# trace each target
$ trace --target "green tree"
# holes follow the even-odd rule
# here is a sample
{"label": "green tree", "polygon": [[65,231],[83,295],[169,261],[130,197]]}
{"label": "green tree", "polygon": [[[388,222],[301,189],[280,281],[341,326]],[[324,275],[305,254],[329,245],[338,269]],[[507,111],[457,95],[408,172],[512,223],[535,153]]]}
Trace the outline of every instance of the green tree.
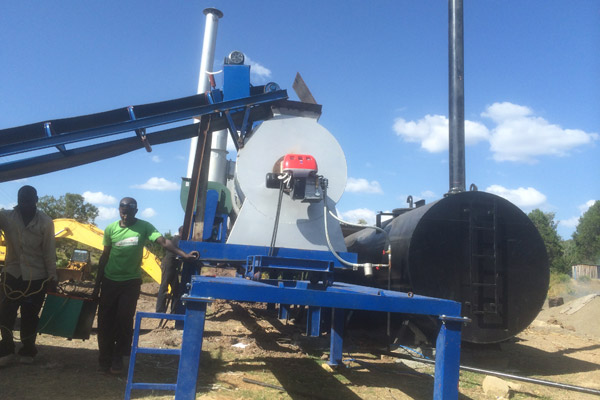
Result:
{"label": "green tree", "polygon": [[91,204],[85,202],[84,197],[78,194],[66,193],[65,195],[61,196],[57,199],[53,196],[44,196],[39,199],[37,207],[53,219],[60,218],[67,218],[74,219],[80,222],[85,223],[93,224],[99,213],[98,208]]}
{"label": "green tree", "polygon": [[359,218],[361,219],[358,219],[357,224],[363,225],[367,225],[367,221],[363,218]]}
{"label": "green tree", "polygon": [[566,265],[563,257],[564,251],[561,243],[561,239],[557,232],[558,222],[554,222],[555,213],[545,213],[538,209],[536,209],[527,214],[538,230],[545,244],[548,256],[551,271],[563,273],[569,273],[569,266]]}
{"label": "green tree", "polygon": [[[165,256],[166,252],[166,251],[162,246],[155,242],[147,242],[146,245],[147,249],[152,253],[160,260]],[[170,231],[168,232],[163,234],[162,236],[167,239],[172,240],[173,236]]]}
{"label": "green tree", "polygon": [[596,201],[582,216],[579,220],[578,226],[572,236],[575,244],[578,262],[589,264],[600,264],[600,201]]}
{"label": "green tree", "polygon": [[[66,193],[65,195],[59,197],[58,199],[53,196],[42,196],[38,202],[37,207],[53,219],[62,218],[74,219],[83,223],[93,224],[99,212],[97,207],[84,201],[86,200],[79,194]],[[66,267],[70,259],[75,248],[87,249],[91,251],[95,249],[69,239],[57,239],[56,245],[57,263],[57,267]]]}

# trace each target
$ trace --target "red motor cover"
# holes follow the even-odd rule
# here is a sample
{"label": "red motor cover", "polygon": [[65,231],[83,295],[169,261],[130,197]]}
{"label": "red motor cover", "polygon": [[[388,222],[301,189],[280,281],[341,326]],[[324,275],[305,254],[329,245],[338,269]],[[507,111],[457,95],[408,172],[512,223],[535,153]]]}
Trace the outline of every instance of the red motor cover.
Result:
{"label": "red motor cover", "polygon": [[291,172],[295,176],[303,175],[307,175],[311,172],[317,172],[318,170],[317,164],[315,159],[313,156],[304,154],[286,154],[281,163],[281,172]]}

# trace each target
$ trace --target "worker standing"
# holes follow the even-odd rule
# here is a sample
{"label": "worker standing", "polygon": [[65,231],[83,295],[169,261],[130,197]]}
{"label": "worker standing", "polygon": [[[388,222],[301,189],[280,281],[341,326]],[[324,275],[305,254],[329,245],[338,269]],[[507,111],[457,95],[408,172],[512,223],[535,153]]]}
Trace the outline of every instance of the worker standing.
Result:
{"label": "worker standing", "polygon": [[[161,262],[161,281],[157,296],[156,311],[158,313],[167,313],[167,301],[168,287],[171,286],[171,302],[170,311],[172,313],[179,298],[179,284],[178,273],[181,265],[181,261],[175,253],[167,250],[166,253]],[[178,234],[172,237],[171,242],[177,247],[182,234],[183,226],[178,229]]]}
{"label": "worker standing", "polygon": [[21,316],[20,338],[23,345],[18,352],[20,363],[32,363],[38,351],[35,345],[39,315],[47,290],[55,291],[57,279],[54,228],[53,220],[37,208],[38,197],[35,187],[27,185],[19,188],[17,206],[12,210],[0,210],[0,228],[4,233],[7,245],[6,264],[0,291],[0,330],[2,338],[0,345],[0,366],[6,366],[15,359],[15,345],[12,333],[19,308]]}
{"label": "worker standing", "polygon": [[167,250],[182,257],[186,260],[194,260],[197,256],[196,252],[186,253],[174,245],[170,240],[166,239],[148,222],[136,218],[137,208],[137,201],[130,197],[125,197],[120,201],[119,208],[120,220],[109,224],[105,230],[103,241],[104,249],[99,261],[94,298],[99,298],[98,321],[98,338],[100,371],[119,375],[123,370],[123,357],[130,354],[133,334],[133,321],[141,286],[141,267],[144,245],[147,240],[155,241]]}

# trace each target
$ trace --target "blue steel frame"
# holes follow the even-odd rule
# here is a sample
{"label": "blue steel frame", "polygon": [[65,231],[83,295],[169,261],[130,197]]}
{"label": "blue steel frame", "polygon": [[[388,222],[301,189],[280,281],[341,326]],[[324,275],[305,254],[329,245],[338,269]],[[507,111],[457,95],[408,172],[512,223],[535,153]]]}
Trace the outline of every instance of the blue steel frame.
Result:
{"label": "blue steel frame", "polygon": [[332,321],[329,365],[337,365],[342,361],[343,331],[345,310],[352,309],[438,316],[441,324],[437,339],[434,386],[434,399],[457,399],[460,355],[460,343],[461,327],[464,320],[460,315],[460,303],[453,301],[403,293],[342,283],[335,283],[331,286],[313,285],[305,281],[283,281],[261,282],[236,278],[193,276],[189,294],[184,296],[186,310],[179,368],[175,396],[176,400],[195,400],[197,379],[207,303],[217,299],[302,305],[309,307],[309,320],[314,323],[314,317],[322,307],[332,308]]}
{"label": "blue steel frame", "polygon": [[[249,256],[268,256],[270,248],[266,246],[260,246],[231,244],[208,242],[182,241],[179,242],[179,247],[186,252],[197,251],[199,252],[201,260],[227,262],[236,263],[240,265],[245,265]],[[348,269],[348,267],[340,263],[331,252],[318,250],[305,250],[281,247],[274,247],[272,257],[282,257],[311,260],[333,262],[334,267]],[[357,263],[357,253],[341,252],[338,254],[345,260],[352,263]]]}
{"label": "blue steel frame", "polygon": [[317,260],[313,260],[302,258],[279,257],[254,255],[247,258],[246,269],[245,276],[251,278],[257,273],[268,271],[272,269],[293,271],[296,272],[300,271],[307,272],[317,272],[322,275],[325,274],[325,279],[329,282],[333,282],[333,275],[334,265],[333,261]]}
{"label": "blue steel frame", "polygon": [[194,107],[149,116],[115,124],[103,125],[93,128],[64,133],[54,136],[49,136],[24,142],[10,144],[0,147],[0,157],[52,147],[59,147],[68,144],[132,131],[141,132],[146,128],[190,119],[196,117],[213,113],[226,112],[233,109],[243,109],[249,106],[277,101],[288,97],[285,90],[255,95],[250,97]]}

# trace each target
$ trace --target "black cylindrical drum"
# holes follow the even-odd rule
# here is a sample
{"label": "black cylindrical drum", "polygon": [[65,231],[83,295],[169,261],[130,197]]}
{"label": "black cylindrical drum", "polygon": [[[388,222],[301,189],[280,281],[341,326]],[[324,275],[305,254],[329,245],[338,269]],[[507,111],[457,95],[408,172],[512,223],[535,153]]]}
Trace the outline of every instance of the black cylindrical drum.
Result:
{"label": "black cylindrical drum", "polygon": [[[537,315],[543,304],[548,288],[549,276],[548,259],[544,243],[537,230],[527,215],[514,205],[501,197],[483,192],[470,191],[454,194],[432,203],[407,212],[388,222],[384,227],[389,232],[392,252],[391,286],[393,290],[411,291],[417,294],[454,300],[462,303],[462,314],[473,321],[463,328],[463,340],[476,343],[490,343],[502,341],[515,335],[527,327]],[[368,229],[346,237],[348,251],[358,253],[359,262],[381,262],[385,239],[382,234]],[[388,288],[388,271],[375,271],[377,286]]]}

